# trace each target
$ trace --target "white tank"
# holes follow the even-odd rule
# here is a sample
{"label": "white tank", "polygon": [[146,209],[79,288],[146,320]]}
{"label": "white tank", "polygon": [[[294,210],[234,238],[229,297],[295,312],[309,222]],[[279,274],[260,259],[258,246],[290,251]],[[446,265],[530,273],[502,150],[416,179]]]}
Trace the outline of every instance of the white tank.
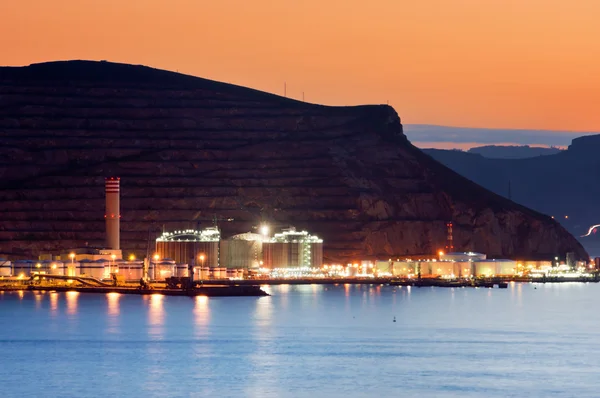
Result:
{"label": "white tank", "polygon": [[11,276],[12,274],[12,265],[11,261],[2,259],[0,259],[0,276],[5,277]]}
{"label": "white tank", "polygon": [[137,261],[128,261],[119,263],[119,275],[121,275],[128,281],[133,281],[138,282],[143,276],[143,271],[144,265],[143,261]]}
{"label": "white tank", "polygon": [[78,275],[85,276],[93,277],[98,279],[102,279],[107,277],[106,260],[95,260],[97,261],[89,260],[80,260],[78,270]]}
{"label": "white tank", "polygon": [[[175,276],[180,277],[186,277],[190,276],[188,274],[189,271],[188,268],[188,264],[176,264],[175,269],[176,271]],[[195,279],[197,278],[195,275]]]}

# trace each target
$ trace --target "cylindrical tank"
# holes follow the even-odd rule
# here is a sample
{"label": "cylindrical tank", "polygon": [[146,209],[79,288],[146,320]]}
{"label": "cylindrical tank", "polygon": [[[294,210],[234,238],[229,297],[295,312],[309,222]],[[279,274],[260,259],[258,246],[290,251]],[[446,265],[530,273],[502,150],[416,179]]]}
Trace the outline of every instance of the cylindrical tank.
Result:
{"label": "cylindrical tank", "polygon": [[127,281],[133,281],[138,282],[143,276],[143,271],[144,265],[143,261],[135,260],[133,261],[129,261],[123,262],[119,264],[119,274],[123,276]]}
{"label": "cylindrical tank", "polygon": [[41,267],[41,263],[36,263],[40,265],[40,266],[36,268],[36,264],[35,262],[28,260],[18,260],[12,262],[12,275],[17,277],[26,278],[30,276],[32,272],[41,272]]}
{"label": "cylindrical tank", "polygon": [[229,269],[242,268],[248,269],[253,268],[258,268],[262,257],[262,247],[265,236],[253,233],[246,233],[237,235],[220,242],[220,266],[225,267]]}
{"label": "cylindrical tank", "polygon": [[175,268],[175,261],[169,260],[165,260],[158,262],[155,266],[154,280],[161,281],[166,279],[166,278],[174,276]]}
{"label": "cylindrical tank", "polygon": [[105,273],[108,271],[106,268],[107,261],[103,260],[98,260],[94,261],[88,260],[80,260],[78,270],[78,275],[85,276],[93,277],[99,279],[103,279],[109,276]]}
{"label": "cylindrical tank", "polygon": [[[179,263],[181,264],[176,264],[175,268],[177,277],[188,277],[188,264],[183,264]],[[197,279],[196,277],[193,279]]]}
{"label": "cylindrical tank", "polygon": [[195,266],[208,267],[215,267],[219,266],[219,249],[220,231],[215,227],[211,227],[200,231],[196,230],[188,230],[169,232],[163,233],[156,241],[156,252],[161,259],[170,259],[180,263],[187,263]]}
{"label": "cylindrical tank", "polygon": [[5,277],[11,276],[12,272],[12,265],[11,261],[2,259],[0,259],[0,276]]}
{"label": "cylindrical tank", "polygon": [[203,279],[204,280],[209,279],[210,273],[210,268],[208,267],[200,267],[199,270],[200,270],[199,275],[199,279]]}
{"label": "cylindrical tank", "polygon": [[106,209],[105,220],[106,218],[106,233],[107,247],[114,250],[120,250],[120,205],[119,201],[120,181],[119,177],[110,177],[105,179]]}
{"label": "cylindrical tank", "polygon": [[263,242],[263,262],[265,267],[270,269],[281,268],[289,268],[308,267],[321,268],[323,260],[322,240],[315,236],[312,236],[305,231],[296,231],[295,228],[289,228],[281,233],[275,234],[268,242]]}
{"label": "cylindrical tank", "polygon": [[348,275],[348,276],[353,277],[355,277],[356,276],[358,271],[358,267],[356,267],[353,265],[348,265],[347,269]]}

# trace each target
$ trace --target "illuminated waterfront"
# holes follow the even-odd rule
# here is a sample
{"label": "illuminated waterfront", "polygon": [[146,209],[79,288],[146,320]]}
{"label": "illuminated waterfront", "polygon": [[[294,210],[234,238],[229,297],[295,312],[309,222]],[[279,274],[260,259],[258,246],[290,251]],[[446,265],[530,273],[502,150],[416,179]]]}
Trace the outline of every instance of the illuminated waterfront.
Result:
{"label": "illuminated waterfront", "polygon": [[143,296],[103,294],[0,292],[0,347],[3,365],[0,369],[3,396],[33,396],[44,390],[46,396],[234,396],[238,397],[399,396],[598,396],[596,375],[600,369],[600,359],[594,352],[597,325],[594,304],[600,297],[600,285],[576,283],[550,284],[510,284],[509,289],[432,288],[344,285],[266,286],[272,297],[227,298]]}

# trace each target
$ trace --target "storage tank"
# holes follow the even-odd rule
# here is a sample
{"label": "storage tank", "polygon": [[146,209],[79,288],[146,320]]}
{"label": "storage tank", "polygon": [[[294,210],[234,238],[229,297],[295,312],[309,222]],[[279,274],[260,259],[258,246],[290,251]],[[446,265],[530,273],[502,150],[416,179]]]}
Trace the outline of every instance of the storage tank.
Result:
{"label": "storage tank", "polygon": [[[188,264],[183,264],[179,263],[181,264],[176,264],[175,269],[175,276],[180,277],[188,277],[189,270],[188,269]],[[194,279],[198,279],[196,275]],[[193,273],[197,273],[197,270],[193,270],[196,271]]]}
{"label": "storage tank", "polygon": [[12,275],[12,265],[11,261],[2,259],[0,259],[0,276],[3,277],[7,277]]}
{"label": "storage tank", "polygon": [[210,268],[208,267],[200,267],[199,279],[205,280],[210,278]]}
{"label": "storage tank", "polygon": [[[18,277],[27,278],[34,272],[42,272],[41,266],[41,262],[36,262],[29,260],[17,260],[12,262],[12,275]],[[40,264],[39,267],[36,268],[36,264]],[[42,273],[47,273],[44,269]]]}
{"label": "storage tank", "polygon": [[473,264],[474,272],[474,276],[479,277],[490,277],[496,275],[496,265],[494,261],[486,260],[482,260],[480,261],[474,261]]}
{"label": "storage tank", "polygon": [[18,260],[13,262],[12,263],[12,275],[14,276],[29,277],[33,273],[45,274],[52,275],[64,275],[64,264],[60,261],[55,261],[45,260],[41,261],[23,260]]}
{"label": "storage tank", "polygon": [[444,261],[461,261],[459,262],[467,261],[486,260],[486,255],[481,253],[471,252],[451,252],[449,253],[444,253],[439,256],[439,260]]}
{"label": "storage tank", "polygon": [[219,251],[220,231],[216,226],[202,230],[188,230],[169,232],[163,233],[156,241],[156,252],[160,259],[169,259],[173,260],[177,263],[181,263],[211,267],[215,267],[219,266]]}
{"label": "storage tank", "polygon": [[448,261],[438,261],[436,262],[432,262],[432,271],[433,275],[437,276],[450,277],[454,277],[458,276],[454,273],[455,266],[454,268],[454,262]]}
{"label": "storage tank", "polygon": [[468,278],[472,276],[473,275],[473,271],[472,269],[473,263],[468,261],[458,261],[453,263],[454,265],[454,274],[458,277],[464,278]]}
{"label": "storage tank", "polygon": [[152,279],[158,281],[162,281],[169,277],[174,277],[176,264],[174,260],[166,259],[158,262],[154,264],[154,275]]}
{"label": "storage tank", "polygon": [[316,236],[312,236],[306,231],[296,231],[295,228],[291,227],[276,234],[268,241],[263,243],[263,259],[264,267],[272,269],[279,268],[287,268],[308,267],[321,268],[323,261],[323,251],[322,249],[323,241]]}
{"label": "storage tank", "polygon": [[420,274],[421,277],[432,277],[434,276],[432,262],[426,261],[416,262],[416,274]]}
{"label": "storage tank", "polygon": [[220,258],[219,265],[231,269],[245,269],[258,268],[262,260],[263,242],[266,239],[264,235],[253,233],[244,233],[229,238],[220,242]]}
{"label": "storage tank", "polygon": [[135,260],[131,261],[127,261],[119,263],[119,274],[123,276],[127,281],[133,281],[138,282],[143,276],[144,266],[144,262],[141,260]]}
{"label": "storage tank", "polygon": [[96,260],[96,261],[84,259],[84,260],[79,261],[78,271],[78,275],[85,276],[93,277],[98,279],[102,279],[108,277],[108,270],[106,267],[107,261],[103,260]]}

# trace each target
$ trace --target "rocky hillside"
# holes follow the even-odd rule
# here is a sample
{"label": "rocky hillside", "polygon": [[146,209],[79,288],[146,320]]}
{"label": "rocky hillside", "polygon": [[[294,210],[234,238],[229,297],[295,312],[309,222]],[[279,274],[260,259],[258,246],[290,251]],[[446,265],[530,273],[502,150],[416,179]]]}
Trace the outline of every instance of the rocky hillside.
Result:
{"label": "rocky hillside", "polygon": [[325,257],[330,260],[348,260],[433,252],[445,245],[446,221],[455,222],[455,247],[460,250],[476,250],[500,257],[547,257],[572,251],[585,258],[583,247],[554,220],[498,196],[461,177],[411,145],[403,134],[398,114],[389,106],[328,107],[304,103],[236,86],[144,67],[100,62],[71,61],[42,64],[19,68],[0,68],[0,176],[0,253],[11,256],[32,256],[43,250],[57,250],[85,245],[102,245],[104,238],[104,176],[121,176],[122,249],[145,254],[148,238],[163,229],[194,227],[200,219],[206,226],[214,214],[235,220],[221,224],[224,236],[249,231],[263,219],[279,226],[295,225],[325,239]]}

